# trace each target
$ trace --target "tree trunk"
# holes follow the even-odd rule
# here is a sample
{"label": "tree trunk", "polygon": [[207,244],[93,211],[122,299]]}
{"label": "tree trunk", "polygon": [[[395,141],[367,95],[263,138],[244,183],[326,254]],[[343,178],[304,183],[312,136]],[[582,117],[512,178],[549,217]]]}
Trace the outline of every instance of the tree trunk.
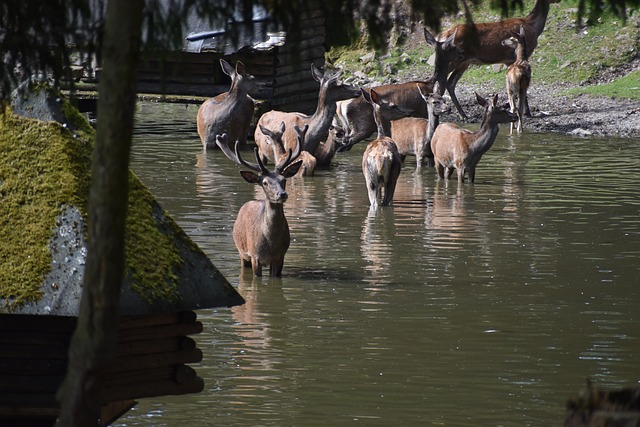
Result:
{"label": "tree trunk", "polygon": [[88,251],[84,277],[83,292],[77,326],[72,338],[69,355],[68,373],[58,392],[62,410],[57,426],[98,426],[105,370],[114,357],[117,338],[117,322],[119,299],[124,267],[124,239],[128,192],[128,170],[136,94],[135,88],[136,74],[140,48],[143,0],[109,0],[107,7],[102,51],[103,65],[99,88],[98,123],[93,159],[88,211]]}

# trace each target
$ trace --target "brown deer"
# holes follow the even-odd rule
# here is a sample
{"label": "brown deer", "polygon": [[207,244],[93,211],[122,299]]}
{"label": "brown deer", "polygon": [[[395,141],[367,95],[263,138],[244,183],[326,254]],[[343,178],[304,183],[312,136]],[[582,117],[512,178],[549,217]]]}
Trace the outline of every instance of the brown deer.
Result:
{"label": "brown deer", "polygon": [[[517,127],[517,132],[521,133],[523,129],[523,117],[527,100],[527,93],[531,80],[531,67],[525,54],[526,50],[526,42],[524,29],[521,25],[519,33],[514,32],[510,38],[503,40],[502,44],[514,49],[516,54],[516,61],[508,67],[506,74],[506,88],[510,106],[512,112],[517,112],[518,116]],[[514,129],[514,123],[510,123],[510,134],[512,134]],[[516,109],[516,98],[517,100],[517,110]]]}
{"label": "brown deer", "polygon": [[231,85],[228,92],[222,93],[213,98],[206,100],[200,107],[197,114],[197,130],[205,149],[211,149],[216,147],[216,136],[225,132],[230,140],[245,142],[248,136],[250,127],[254,112],[254,100],[249,96],[249,92],[256,90],[259,86],[254,76],[247,74],[243,62],[237,61],[235,69],[224,59],[219,59],[223,72],[231,77]]}
{"label": "brown deer", "polygon": [[439,115],[448,111],[449,109],[444,98],[436,93],[425,94],[419,86],[418,90],[427,108],[428,114],[428,118],[414,117],[407,117],[397,120],[391,121],[391,137],[396,144],[402,159],[409,155],[416,156],[416,170],[419,170],[426,159],[429,159],[429,166],[433,166],[433,156],[430,145],[432,137],[439,122]]}
{"label": "brown deer", "polygon": [[[378,137],[368,144],[363,155],[362,168],[366,184],[371,208],[375,209],[379,206],[388,206],[392,202],[396,185],[401,169],[401,160],[396,144],[389,136],[391,132],[390,120],[396,120],[411,114],[411,110],[384,100],[379,95],[376,90],[372,89],[368,92],[363,89],[361,94],[373,108],[372,112],[377,126]],[[384,198],[382,195],[384,188]]]}
{"label": "brown deer", "polygon": [[465,171],[469,174],[469,179],[473,184],[475,180],[475,169],[483,154],[491,148],[499,131],[499,124],[517,121],[517,115],[497,104],[498,97],[496,93],[491,103],[476,93],[476,100],[484,109],[484,113],[481,126],[476,133],[451,123],[442,123],[436,129],[431,142],[431,146],[434,156],[435,165],[440,178],[450,179],[454,167],[457,171],[458,184],[463,183]]}
{"label": "brown deer", "polygon": [[[437,67],[442,66],[446,67],[449,62],[462,55],[453,44],[453,37],[437,42],[425,29],[425,37],[428,43],[434,47],[436,57],[434,75],[423,81],[414,81],[396,84],[383,85],[374,87],[379,96],[385,100],[406,108],[413,110],[412,116],[427,118],[427,109],[421,96],[419,90],[425,93],[433,92]],[[338,151],[347,151],[355,144],[370,137],[378,128],[373,118],[373,110],[370,104],[360,97],[338,103],[337,116],[346,133],[346,143]]]}
{"label": "brown deer", "polygon": [[317,166],[326,168],[330,166],[331,162],[339,148],[344,144],[345,134],[344,129],[336,123],[333,123],[330,127],[328,136],[325,142],[320,144],[314,153],[317,162]]}
{"label": "brown deer", "polygon": [[241,268],[251,266],[254,276],[262,276],[262,266],[269,266],[270,275],[280,277],[282,273],[284,258],[290,244],[290,235],[288,223],[284,213],[283,205],[288,197],[286,190],[286,179],[295,175],[302,164],[300,160],[295,160],[301,150],[299,142],[294,152],[290,150],[283,162],[272,171],[267,169],[261,159],[257,147],[254,150],[257,163],[253,164],[242,159],[239,149],[239,140],[235,144],[235,153],[227,146],[227,135],[217,135],[216,143],[227,157],[233,161],[252,170],[240,172],[242,176],[249,183],[261,186],[267,200],[252,200],[245,203],[239,210],[233,229],[233,238],[240,256]]}
{"label": "brown deer", "polygon": [[513,49],[503,45],[502,41],[510,37],[512,32],[517,32],[520,27],[524,28],[526,43],[525,57],[529,58],[537,45],[537,39],[544,30],[551,3],[557,3],[561,0],[536,0],[533,10],[526,16],[496,22],[472,24],[466,23],[457,25],[442,32],[436,39],[444,40],[454,35],[453,45],[464,54],[460,57],[448,62],[448,66],[444,65],[446,58],[435,58],[442,63],[436,65],[437,72],[438,92],[441,96],[447,90],[460,116],[464,119],[468,118],[460,105],[455,93],[456,84],[471,64],[500,64],[511,65],[516,59]]}
{"label": "brown deer", "polygon": [[[294,131],[295,124],[301,129],[307,124],[309,129],[302,150],[313,154],[321,141],[325,140],[336,112],[336,102],[361,95],[358,87],[342,83],[339,79],[343,71],[335,71],[325,70],[324,73],[312,64],[311,69],[313,78],[320,83],[318,102],[314,114],[310,116],[302,113],[294,112],[268,111],[261,116],[257,124],[273,131],[283,121],[287,127],[282,139],[286,150],[295,147],[297,136]],[[257,127],[254,137],[256,143],[260,151],[263,161],[267,159],[274,160],[273,151],[269,146],[269,142],[262,132]]]}
{"label": "brown deer", "polygon": [[[279,130],[275,131],[270,130],[259,124],[260,131],[268,138],[268,144],[273,147],[273,156],[276,166],[278,166],[287,158],[288,154],[284,146],[283,137],[286,129],[283,121],[280,126]],[[315,157],[308,152],[302,150],[297,158],[303,162],[297,174],[303,176],[313,176],[315,171],[317,161]],[[300,145],[304,145],[305,136],[308,130],[308,124],[302,130],[295,125],[294,126]]]}

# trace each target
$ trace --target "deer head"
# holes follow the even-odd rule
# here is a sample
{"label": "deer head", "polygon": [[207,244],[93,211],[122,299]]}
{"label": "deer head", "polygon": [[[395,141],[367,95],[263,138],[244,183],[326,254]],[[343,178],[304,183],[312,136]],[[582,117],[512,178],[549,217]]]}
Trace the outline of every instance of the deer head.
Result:
{"label": "deer head", "polygon": [[227,145],[227,138],[226,134],[216,135],[216,143],[225,155],[234,162],[250,169],[249,171],[241,171],[241,176],[249,183],[261,186],[269,203],[279,204],[283,203],[287,200],[288,196],[286,192],[286,179],[295,175],[302,164],[302,160],[294,161],[300,152],[300,145],[298,142],[295,154],[291,149],[284,160],[271,171],[267,169],[261,159],[257,148],[253,148],[257,163],[249,163],[241,157],[239,147],[239,140],[235,144],[235,152],[232,152]]}

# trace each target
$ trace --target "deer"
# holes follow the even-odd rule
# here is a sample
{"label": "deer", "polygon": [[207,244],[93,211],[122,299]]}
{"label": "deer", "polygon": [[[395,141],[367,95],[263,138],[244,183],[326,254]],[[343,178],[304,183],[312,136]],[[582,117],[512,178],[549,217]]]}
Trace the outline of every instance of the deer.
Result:
{"label": "deer", "polygon": [[[441,96],[447,90],[459,114],[463,120],[468,120],[468,117],[462,108],[455,93],[456,84],[471,64],[496,64],[501,63],[508,66],[513,63],[516,59],[513,49],[503,45],[502,41],[510,37],[512,32],[517,32],[520,26],[524,28],[526,44],[525,58],[529,58],[536,47],[538,38],[545,28],[547,17],[552,3],[559,3],[560,0],[537,0],[532,10],[527,16],[509,19],[495,22],[471,24],[469,23],[459,24],[446,30],[435,37],[429,33],[434,40],[445,40],[454,35],[453,44],[463,55],[447,62],[447,57],[436,58],[436,62],[441,61],[436,66],[437,71],[436,76],[438,92]],[[526,110],[529,115],[529,109],[527,105]]]}
{"label": "deer", "polygon": [[[388,206],[392,203],[396,185],[401,169],[401,160],[396,144],[389,136],[391,132],[391,120],[396,120],[411,114],[412,110],[382,99],[374,88],[368,92],[362,89],[362,97],[373,106],[372,112],[377,128],[377,138],[369,142],[363,154],[362,169],[366,184],[370,203],[370,209],[376,210],[378,206]],[[384,198],[382,194],[384,188]]]}
{"label": "deer", "polygon": [[247,202],[240,208],[233,226],[233,238],[240,257],[241,269],[251,266],[253,275],[257,277],[262,276],[262,266],[268,266],[271,277],[281,277],[284,264],[285,255],[290,245],[290,237],[289,226],[284,213],[284,204],[288,197],[286,190],[286,179],[295,175],[302,164],[302,160],[295,160],[300,152],[301,141],[298,141],[295,151],[289,150],[287,157],[272,171],[266,168],[256,146],[254,152],[257,163],[249,163],[241,157],[239,148],[240,142],[236,140],[234,153],[227,144],[227,135],[223,134],[216,137],[216,144],[229,159],[236,163],[250,169],[239,172],[248,183],[260,186],[264,192],[266,199],[262,200],[251,200]]}
{"label": "deer", "polygon": [[224,73],[231,77],[231,84],[229,90],[203,102],[197,113],[197,130],[205,150],[216,148],[216,135],[226,133],[230,141],[246,141],[249,134],[250,127],[254,112],[255,103],[248,93],[257,90],[260,86],[255,77],[247,73],[244,64],[240,61],[236,62],[235,70],[225,59],[220,59],[220,64]]}
{"label": "deer", "polygon": [[[336,112],[336,102],[360,96],[360,88],[342,83],[339,79],[342,74],[342,70],[335,71],[327,70],[323,72],[311,63],[311,69],[313,78],[320,83],[318,100],[315,112],[311,115],[295,112],[270,111],[263,114],[258,121],[258,125],[272,130],[283,121],[287,127],[282,139],[285,149],[293,149],[297,137],[293,130],[295,125],[302,129],[307,124],[309,129],[302,150],[310,153],[314,153],[321,141],[326,139],[330,127]],[[263,161],[273,160],[273,150],[269,148],[269,141],[257,127],[254,137],[256,144],[259,148]]]}
{"label": "deer", "polygon": [[441,123],[436,129],[431,142],[431,148],[433,152],[435,165],[439,178],[449,180],[455,167],[457,172],[458,184],[464,183],[464,176],[467,172],[470,182],[474,184],[476,166],[485,152],[491,148],[497,136],[500,123],[509,123],[517,120],[517,115],[511,112],[502,106],[498,105],[498,93],[490,102],[476,93],[476,100],[484,109],[483,117],[480,129],[476,133],[452,123]]}
{"label": "deer", "polygon": [[329,167],[333,158],[340,147],[344,144],[345,134],[344,130],[341,126],[334,122],[330,127],[328,136],[325,142],[321,142],[321,143],[313,154],[317,162],[317,166],[325,168]]}
{"label": "deer", "polygon": [[[373,118],[373,110],[370,104],[361,97],[338,102],[337,116],[346,133],[346,144],[338,151],[349,151],[353,145],[370,137],[378,128]],[[379,96],[383,99],[414,111],[411,116],[427,118],[428,111],[420,94],[420,90],[425,93],[431,93],[434,89],[435,78],[437,69],[434,69],[434,75],[422,81],[412,81],[403,83],[383,85],[373,87]],[[453,37],[440,41],[427,38],[429,33],[425,30],[425,37],[428,43],[434,47],[436,59],[435,63],[436,67],[448,64],[448,62],[462,55],[453,44]]]}
{"label": "deer", "polygon": [[[283,121],[278,130],[274,131],[268,129],[261,125],[258,125],[261,132],[268,138],[269,144],[273,149],[273,156],[276,166],[279,166],[287,157],[288,153],[284,147],[283,136],[285,132],[285,124]],[[298,158],[303,162],[300,168],[296,175],[307,176],[313,176],[317,162],[315,157],[308,152],[304,151],[300,151]],[[309,126],[305,124],[304,128],[302,130],[295,125],[294,129],[295,129],[300,145],[303,145]]]}
{"label": "deer", "polygon": [[428,165],[433,167],[433,156],[430,143],[435,130],[439,123],[439,116],[444,113],[450,110],[444,98],[436,93],[425,94],[418,85],[418,90],[427,108],[428,114],[428,118],[414,117],[407,117],[391,121],[391,137],[396,144],[402,160],[408,155],[416,156],[416,171],[420,170],[425,160],[429,160]]}
{"label": "deer", "polygon": [[[531,80],[531,67],[526,56],[526,42],[524,29],[521,25],[519,33],[514,32],[510,38],[503,40],[502,44],[515,50],[516,57],[516,61],[507,68],[506,75],[506,88],[511,112],[517,112],[518,116],[517,127],[517,133],[522,133],[523,129],[523,117],[528,98],[527,93]],[[510,134],[513,134],[514,127],[514,123],[510,123]],[[516,108],[516,97],[517,99],[517,111]]]}

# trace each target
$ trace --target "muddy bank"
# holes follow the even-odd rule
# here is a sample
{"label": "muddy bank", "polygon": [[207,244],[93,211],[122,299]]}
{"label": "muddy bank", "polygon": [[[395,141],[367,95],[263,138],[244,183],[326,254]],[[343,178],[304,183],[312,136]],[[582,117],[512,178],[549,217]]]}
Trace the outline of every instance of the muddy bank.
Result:
{"label": "muddy bank", "polygon": [[[549,86],[542,86],[538,85],[531,88],[529,92],[529,100],[532,116],[525,118],[524,126],[526,131],[555,132],[587,136],[605,136],[629,138],[640,138],[640,101],[587,95],[566,96],[557,94],[565,91],[569,87]],[[474,91],[485,94],[492,92],[479,86],[465,85],[459,85],[456,92],[460,101],[472,122],[480,121],[481,108],[474,104]],[[444,120],[459,121],[458,115],[451,115]],[[506,102],[506,95],[501,95],[501,99]]]}

